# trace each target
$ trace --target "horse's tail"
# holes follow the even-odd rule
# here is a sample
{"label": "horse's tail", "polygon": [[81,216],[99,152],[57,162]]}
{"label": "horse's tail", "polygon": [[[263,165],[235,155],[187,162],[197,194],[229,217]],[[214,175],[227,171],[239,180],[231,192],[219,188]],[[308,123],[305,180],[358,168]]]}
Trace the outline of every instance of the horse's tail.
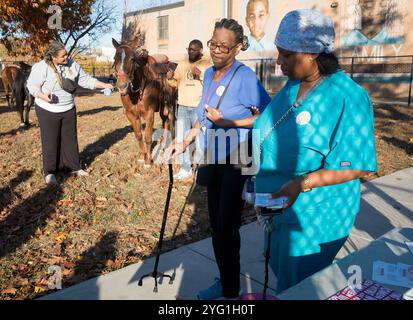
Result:
{"label": "horse's tail", "polygon": [[[14,83],[12,72],[10,67],[6,67],[4,70],[4,71],[7,81],[4,85],[6,92],[10,90],[13,98],[17,97],[16,96],[16,89]],[[12,108],[15,106],[12,104],[10,104],[10,107]]]}
{"label": "horse's tail", "polygon": [[159,86],[159,94],[158,98],[159,112],[162,112],[165,116],[165,94],[163,81],[162,79],[159,81],[157,81],[157,85]]}
{"label": "horse's tail", "polygon": [[15,78],[13,80],[13,76],[11,71],[9,67],[6,73],[7,77],[15,99],[15,104],[17,108],[17,110],[23,110],[26,93],[25,95],[25,87],[24,89],[25,81],[24,75],[21,70],[16,68]]}
{"label": "horse's tail", "polygon": [[31,108],[32,105],[33,107],[34,101],[34,96],[31,95],[28,89],[27,84],[27,79],[24,84],[24,88],[25,94],[27,98],[27,108]]}

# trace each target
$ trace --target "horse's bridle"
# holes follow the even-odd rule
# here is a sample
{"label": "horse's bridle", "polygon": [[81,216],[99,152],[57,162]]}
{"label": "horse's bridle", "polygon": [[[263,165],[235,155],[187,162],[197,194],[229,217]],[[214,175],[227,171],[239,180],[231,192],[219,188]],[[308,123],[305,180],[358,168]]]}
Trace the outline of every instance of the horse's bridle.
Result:
{"label": "horse's bridle", "polygon": [[[138,89],[134,89],[133,83],[135,79],[135,71],[136,71],[135,67],[137,66],[142,69],[143,74],[145,65],[143,65],[137,61],[136,57],[136,53],[133,59],[132,71],[125,88],[126,92],[126,93],[120,95],[123,96],[130,95],[128,92],[129,88],[133,95],[136,94],[138,95],[138,100],[142,99],[142,95],[146,85],[145,77],[142,73],[142,75],[141,83]],[[130,46],[126,45],[123,45],[117,48],[123,47],[131,48],[132,52],[133,50]],[[113,67],[115,67],[115,63],[114,61]],[[119,91],[119,87],[117,87]]]}

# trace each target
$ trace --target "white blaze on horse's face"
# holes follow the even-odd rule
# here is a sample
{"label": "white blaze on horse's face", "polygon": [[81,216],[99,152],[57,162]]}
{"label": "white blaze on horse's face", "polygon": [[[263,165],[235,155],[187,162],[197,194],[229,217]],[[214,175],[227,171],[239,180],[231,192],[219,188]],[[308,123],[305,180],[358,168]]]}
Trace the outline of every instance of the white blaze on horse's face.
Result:
{"label": "white blaze on horse's face", "polygon": [[125,49],[122,49],[121,53],[119,69],[117,71],[118,78],[117,81],[117,87],[120,93],[122,94],[126,94],[129,84],[129,80],[127,75],[124,69],[126,63],[126,59],[127,53],[126,55]]}
{"label": "white blaze on horse's face", "polygon": [[124,68],[124,61],[126,57],[126,54],[124,50],[122,50],[121,59],[120,72],[120,73],[124,73],[123,66]]}

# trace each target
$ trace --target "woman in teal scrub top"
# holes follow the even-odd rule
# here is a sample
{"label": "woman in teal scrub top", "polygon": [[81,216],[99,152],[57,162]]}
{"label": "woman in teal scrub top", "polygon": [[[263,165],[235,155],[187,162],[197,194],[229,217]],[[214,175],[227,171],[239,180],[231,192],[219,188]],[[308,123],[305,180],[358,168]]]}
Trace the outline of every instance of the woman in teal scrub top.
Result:
{"label": "woman in teal scrub top", "polygon": [[332,21],[316,10],[295,10],[286,15],[280,25],[275,42],[279,53],[277,62],[289,80],[282,90],[278,93],[254,124],[255,155],[259,168],[256,178],[256,193],[271,193],[273,198],[285,197],[289,198],[289,207],[264,225],[270,226],[272,233],[270,265],[278,279],[277,288],[278,293],[294,285],[331,264],[350,233],[360,206],[360,178],[372,172],[377,172],[373,111],[372,104],[367,92],[340,70],[337,58],[333,53],[335,33]]}

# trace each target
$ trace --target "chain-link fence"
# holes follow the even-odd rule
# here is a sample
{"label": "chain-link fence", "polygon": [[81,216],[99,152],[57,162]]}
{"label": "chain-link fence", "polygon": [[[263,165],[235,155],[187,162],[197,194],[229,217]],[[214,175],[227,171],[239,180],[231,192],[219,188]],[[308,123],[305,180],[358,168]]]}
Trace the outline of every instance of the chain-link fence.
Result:
{"label": "chain-link fence", "polygon": [[114,76],[115,72],[114,68],[113,68],[110,66],[83,66],[84,71],[93,76],[93,77],[102,78],[109,78]]}
{"label": "chain-link fence", "polygon": [[343,68],[351,77],[354,80],[366,89],[369,93],[373,100],[380,102],[399,104],[406,104],[410,106],[411,102],[413,74],[413,56],[381,56],[377,57],[340,57],[340,63]]}
{"label": "chain-link fence", "polygon": [[247,60],[241,60],[244,64],[251,68],[257,75],[263,85],[267,91],[271,96],[275,95],[283,86],[287,79],[285,76],[283,76],[281,71],[276,63],[276,60],[272,59],[249,59]]}
{"label": "chain-link fence", "polygon": [[[367,90],[374,101],[380,103],[403,105],[411,106],[412,100],[413,68],[413,56],[387,56],[385,57],[340,57],[339,60],[344,71],[358,83]],[[280,90],[287,80],[276,63],[276,59],[250,59],[241,61],[256,72],[256,73],[269,94],[274,95]],[[82,66],[86,72],[99,79],[105,81],[114,78],[115,71],[111,65]],[[3,66],[12,64],[20,66],[20,62],[8,61],[2,61]],[[0,80],[0,91],[4,90]],[[33,63],[25,62],[29,65]]]}
{"label": "chain-link fence", "polygon": [[[342,67],[345,72],[358,83],[368,91],[371,97],[375,102],[410,106],[412,102],[413,62],[413,56],[388,56],[386,57],[340,57],[339,60]],[[279,67],[274,59],[258,59],[256,60],[243,60],[243,62],[254,70],[268,92],[273,95],[279,91],[288,79],[282,73]]]}

